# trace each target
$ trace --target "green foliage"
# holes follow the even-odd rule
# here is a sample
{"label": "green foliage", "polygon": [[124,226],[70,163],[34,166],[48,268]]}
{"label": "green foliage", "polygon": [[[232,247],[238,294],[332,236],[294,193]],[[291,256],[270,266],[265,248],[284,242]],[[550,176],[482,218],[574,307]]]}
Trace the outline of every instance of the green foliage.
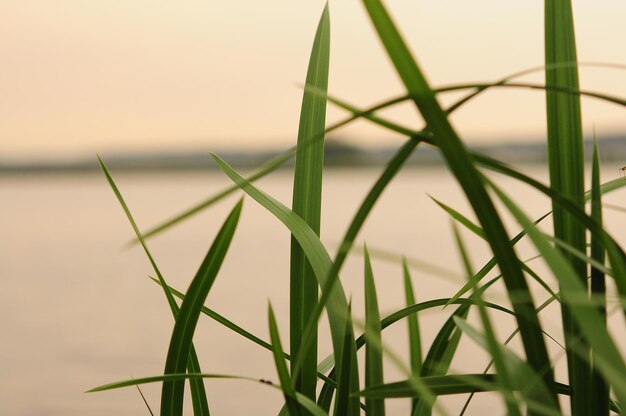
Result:
{"label": "green foliage", "polygon": [[[512,74],[490,83],[453,85],[436,89],[431,87],[381,0],[363,0],[364,7],[407,93],[363,110],[327,93],[331,26],[328,7],[324,8],[313,43],[303,95],[297,145],[272,159],[246,179],[215,154],[213,159],[233,185],[142,234],[102,160],[102,168],[152,266],[176,320],[163,375],[114,382],[89,391],[101,391],[156,382],[162,382],[161,415],[183,415],[185,380],[189,380],[194,415],[209,415],[203,378],[232,379],[260,383],[282,393],[285,404],[279,415],[359,415],[385,415],[385,399],[411,398],[410,416],[425,416],[444,411],[437,400],[440,395],[470,394],[460,414],[464,414],[474,395],[487,391],[499,394],[508,414],[577,415],[607,415],[626,402],[626,362],[608,326],[607,307],[612,280],[620,300],[626,298],[626,253],[603,227],[602,195],[626,186],[626,177],[601,184],[598,148],[594,147],[591,190],[584,191],[584,166],[580,98],[587,96],[626,107],[626,100],[608,94],[579,90],[572,12],[570,0],[546,0],[546,65]],[[405,305],[381,319],[370,252],[364,248],[365,325],[358,325],[339,275],[369,214],[416,148],[424,143],[440,150],[448,169],[461,187],[472,211],[468,216],[432,197],[450,218],[467,282],[445,298],[417,302],[407,261],[401,261]],[[163,231],[233,193],[242,191],[279,221],[292,234],[290,279],[289,352],[283,350],[275,314],[269,307],[269,342],[203,305],[233,238],[241,209],[240,201],[226,219],[186,293],[171,288],[162,276],[144,240]],[[499,161],[469,150],[448,119],[450,114],[492,88],[521,88],[544,91],[547,99],[549,186]],[[350,221],[333,259],[320,239],[324,136],[358,119],[363,119],[408,138],[380,173]],[[202,313],[253,343],[272,352],[279,384],[240,376],[202,373],[192,342],[195,327]],[[551,201],[553,210],[533,222],[518,205],[483,172],[485,168],[536,189]],[[404,368],[407,380],[384,383],[386,358],[398,365],[398,358],[385,346],[385,328],[407,319],[409,362]],[[253,183],[295,156],[293,199],[291,210]],[[479,345],[491,358],[483,374],[456,374],[453,370],[461,341],[466,338]],[[402,126],[376,113],[404,102],[411,102],[424,118],[424,127]],[[458,224],[489,244],[493,257],[475,270],[458,228]],[[565,348],[540,326],[540,313],[554,301],[560,302]],[[527,236],[549,269],[539,274],[515,254],[514,246]],[[423,341],[418,314],[431,309],[447,315],[430,344]],[[548,355],[545,342],[554,340],[567,356],[569,385],[554,380],[555,358]],[[318,323],[325,311],[328,319],[332,343],[332,354],[320,361],[318,357]],[[502,342],[491,320],[494,314],[515,318],[518,327]],[[496,197],[523,228],[510,239],[494,201]],[[328,127],[325,121],[327,101],[351,113],[348,117]],[[503,280],[510,304],[485,301],[495,282]],[[514,78],[536,71],[545,71],[547,85],[513,82]],[[438,94],[468,90],[467,94],[446,109],[439,104]],[[538,308],[527,280],[532,280],[550,295]],[[360,388],[358,350],[365,347],[364,386]],[[552,213],[555,233],[547,234],[537,226]],[[507,345],[519,332],[524,355],[511,351]],[[570,407],[562,411],[557,395],[570,396]],[[471,311],[477,311],[482,330],[471,323]],[[550,288],[551,277],[559,283],[559,291]],[[591,202],[591,214],[585,212],[585,202]],[[353,326],[365,329],[357,338]],[[497,268],[501,274],[487,278]],[[420,299],[423,287],[416,285]],[[180,309],[174,297],[183,300]],[[619,310],[626,312],[623,301]]]}

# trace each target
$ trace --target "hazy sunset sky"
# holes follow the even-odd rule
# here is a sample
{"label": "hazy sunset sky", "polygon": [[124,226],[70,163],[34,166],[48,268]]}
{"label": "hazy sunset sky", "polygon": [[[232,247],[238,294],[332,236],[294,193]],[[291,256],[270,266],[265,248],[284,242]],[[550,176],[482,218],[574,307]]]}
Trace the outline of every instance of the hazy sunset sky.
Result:
{"label": "hazy sunset sky", "polygon": [[[227,1],[195,0],[171,1],[149,0],[0,0],[0,159],[78,156],[111,151],[144,151],[202,148],[289,146],[294,143],[302,92],[296,84],[303,82],[316,25],[324,3],[320,0],[233,0]],[[455,83],[493,81],[506,74],[543,63],[543,1],[477,0],[395,0],[386,2],[433,86]],[[363,107],[404,92],[376,37],[359,0],[331,0],[331,54],[330,93]],[[541,92],[511,90],[488,93],[458,113],[452,120],[468,141],[491,141],[542,137],[545,128],[544,97]],[[573,1],[580,61],[599,61],[626,64],[626,2],[621,0]],[[600,134],[626,130],[626,109],[586,98],[583,103],[586,133],[595,126]],[[626,97],[626,71],[600,68],[581,68],[582,88]],[[399,139],[362,121],[337,133],[338,137],[366,144],[399,143]],[[411,106],[405,106],[389,116],[418,128],[420,120]],[[340,119],[345,113],[331,108],[328,121]],[[542,74],[524,79],[541,82]]]}

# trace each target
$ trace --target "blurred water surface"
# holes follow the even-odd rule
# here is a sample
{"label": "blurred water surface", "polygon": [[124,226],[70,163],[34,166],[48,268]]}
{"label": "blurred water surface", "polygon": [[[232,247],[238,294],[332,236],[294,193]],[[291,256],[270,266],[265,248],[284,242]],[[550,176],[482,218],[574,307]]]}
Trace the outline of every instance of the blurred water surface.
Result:
{"label": "blurred water surface", "polygon": [[[95,386],[126,378],[161,374],[173,321],[161,290],[146,277],[155,274],[140,248],[122,249],[134,234],[102,175],[79,176],[0,177],[0,333],[0,414],[20,416],[43,415],[135,415],[148,413],[135,388],[88,394],[82,392]],[[467,214],[469,210],[457,185],[442,168],[404,171],[389,187],[369,218],[358,240],[367,242],[376,254],[379,249],[430,263],[451,272],[442,277],[422,268],[413,268],[413,279],[418,300],[452,296],[464,281],[461,265],[453,243],[449,217],[428,198],[429,194]],[[289,235],[285,228],[261,207],[247,197],[233,244],[206,304],[242,326],[267,340],[267,303],[271,301],[277,313],[284,343],[288,345],[288,277]],[[146,229],[230,184],[224,176],[218,172],[117,175],[113,173],[139,225]],[[217,231],[237,197],[233,196],[177,227],[149,241],[149,245],[167,281],[175,287],[185,290]],[[276,380],[271,354],[203,316],[194,337],[203,372],[234,374]],[[325,172],[322,238],[332,255],[357,207],[381,170],[338,169]],[[261,384],[234,381],[206,380],[212,415],[277,414],[282,399],[280,393]],[[375,255],[374,269],[382,315],[403,307],[403,290],[400,264],[392,259]],[[352,295],[355,318],[363,319],[362,255],[354,253],[340,274],[347,293]],[[509,179],[495,177],[533,218],[548,211],[550,202],[536,192]],[[454,370],[480,372],[488,361],[480,349],[465,339],[453,364]],[[290,206],[291,175],[280,171],[258,183],[261,188]],[[407,358],[406,329],[403,322],[385,331],[383,341],[391,350]],[[420,314],[424,341],[429,343],[450,310]],[[483,394],[471,405],[469,414],[497,414],[502,407],[499,398]],[[489,250],[476,236],[463,232],[477,270],[489,259]],[[626,214],[608,209],[605,214],[609,229],[623,243]],[[544,327],[560,339],[558,309],[550,308],[543,313]],[[142,387],[153,409],[158,409],[159,385]],[[498,335],[504,339],[514,327],[510,319],[497,317]],[[321,357],[331,351],[326,322],[321,323]],[[459,412],[464,396],[443,399],[446,409]],[[407,400],[388,401],[388,409],[396,414],[407,407]],[[626,193],[619,191],[607,197],[605,201],[624,206]],[[402,379],[402,371],[386,364],[387,381]],[[545,181],[545,167],[533,165],[524,171]],[[604,181],[618,177],[618,166],[607,166],[604,171]],[[518,251],[523,259],[534,254],[529,245],[521,244]],[[490,300],[505,302],[501,287],[496,287]],[[623,323],[618,316],[617,335],[623,337]],[[557,346],[549,345],[553,356],[562,356]],[[558,368],[561,381],[564,361],[561,357]],[[512,233],[519,228],[506,217]],[[543,301],[547,295],[537,290],[537,299]],[[543,271],[539,261],[531,264]]]}

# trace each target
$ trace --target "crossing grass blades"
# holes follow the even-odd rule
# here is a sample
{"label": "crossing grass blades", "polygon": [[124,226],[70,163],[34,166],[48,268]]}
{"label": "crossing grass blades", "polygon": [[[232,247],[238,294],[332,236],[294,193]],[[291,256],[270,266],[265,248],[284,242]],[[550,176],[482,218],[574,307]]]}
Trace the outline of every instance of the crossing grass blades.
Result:
{"label": "crossing grass blades", "polygon": [[[623,98],[579,89],[572,7],[569,0],[545,0],[545,66],[519,72],[487,84],[466,84],[434,89],[429,83],[381,0],[363,0],[363,5],[394,69],[407,90],[404,96],[392,98],[365,110],[327,94],[330,44],[330,13],[327,5],[323,11],[313,43],[303,96],[297,144],[244,178],[217,155],[211,155],[224,174],[233,181],[232,186],[150,230],[141,233],[105,163],[100,161],[105,175],[136,233],[136,241],[143,246],[175,320],[163,374],[113,383],[89,390],[93,392],[158,382],[162,384],[160,415],[183,415],[185,386],[189,385],[193,415],[210,415],[204,378],[225,378],[263,384],[285,397],[280,415],[385,415],[385,399],[406,398],[411,402],[409,414],[423,416],[446,413],[437,398],[444,395],[463,394],[469,397],[460,414],[465,413],[476,393],[495,392],[510,415],[606,415],[619,412],[626,401],[626,366],[623,352],[607,325],[607,287],[615,287],[618,300],[626,297],[626,255],[602,224],[602,195],[626,185],[626,177],[601,184],[598,148],[594,148],[590,190],[586,191],[580,97],[590,97],[625,106]],[[364,251],[365,322],[352,321],[351,304],[338,277],[364,223],[380,196],[418,146],[437,147],[473,210],[476,224],[453,208],[436,201],[454,221],[453,231],[468,281],[453,297],[416,303],[409,266],[403,263],[406,307],[382,318],[378,309],[377,289],[368,251]],[[145,241],[236,192],[240,192],[268,211],[291,232],[289,341],[282,340],[272,307],[268,307],[269,340],[264,340],[203,305],[236,232],[243,201],[237,203],[224,222],[185,294],[167,285]],[[493,88],[524,88],[546,93],[550,184],[541,183],[495,159],[470,151],[449,120],[450,114]],[[384,168],[350,221],[334,258],[319,239],[321,210],[324,140],[325,134],[362,118],[407,138]],[[192,339],[201,314],[213,319],[261,348],[271,350],[276,369],[276,382],[240,376],[203,373]],[[549,213],[533,221],[507,193],[485,176],[485,170],[507,176],[543,193],[552,203],[554,234],[548,235],[537,226]],[[553,334],[566,340],[567,378],[556,380],[553,361],[545,345],[549,335],[540,325],[540,313],[552,302],[560,303],[563,334]],[[295,162],[292,204],[289,208],[253,184],[293,157]],[[450,370],[461,336],[473,340],[488,353],[492,361],[482,374],[457,374]],[[402,364],[385,346],[384,328],[406,321],[410,362]],[[458,228],[463,226],[487,242],[494,258],[475,271]],[[424,127],[403,126],[377,115],[379,111],[408,101],[415,105],[425,121]],[[446,307],[449,316],[430,345],[422,344],[418,313]],[[517,257],[513,246],[526,237],[548,265],[549,276],[541,276]],[[518,329],[505,341],[496,336],[490,314],[504,314],[515,317]],[[332,342],[332,356],[321,358],[318,353],[318,322],[326,310]],[[484,301],[483,296],[497,280],[502,280],[509,296],[505,306]],[[508,235],[495,205],[498,200],[522,226],[516,237]],[[406,369],[405,381],[384,384],[384,362],[392,361]],[[349,112],[344,121],[326,127],[325,115],[328,102]],[[467,95],[448,108],[443,108],[437,96],[452,91],[465,91]],[[545,72],[545,85],[516,82],[515,78],[534,71]],[[547,300],[539,305],[528,289],[531,279],[545,289]],[[524,354],[514,353],[506,344],[519,333]],[[466,321],[470,310],[478,311],[481,328]],[[357,350],[365,348],[364,367],[357,362]],[[486,278],[497,266],[501,274],[494,278]],[[548,277],[557,280],[559,287],[551,289]],[[615,305],[620,314],[626,311],[620,300]]]}

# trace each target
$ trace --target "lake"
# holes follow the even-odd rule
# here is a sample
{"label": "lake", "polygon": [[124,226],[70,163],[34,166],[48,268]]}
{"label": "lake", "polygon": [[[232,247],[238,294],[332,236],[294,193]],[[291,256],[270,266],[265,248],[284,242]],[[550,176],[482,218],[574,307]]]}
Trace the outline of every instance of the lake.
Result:
{"label": "lake", "polygon": [[[160,288],[146,277],[155,274],[140,247],[123,248],[134,235],[103,175],[90,174],[79,176],[0,176],[0,280],[0,329],[4,335],[0,348],[0,413],[14,416],[87,414],[92,415],[126,415],[149,414],[135,388],[88,394],[84,391],[99,385],[123,379],[160,374],[163,370],[173,320]],[[359,237],[359,247],[365,240],[374,254],[374,270],[382,315],[403,307],[402,271],[396,257],[404,255],[414,260],[412,276],[418,301],[452,296],[465,280],[453,239],[450,219],[427,195],[431,195],[466,214],[470,212],[457,185],[444,169],[429,168],[404,171],[391,185],[376,206]],[[227,258],[205,304],[264,339],[268,339],[267,306],[270,300],[277,313],[284,345],[288,345],[288,308],[289,232],[251,198],[246,198],[240,222]],[[219,172],[116,175],[112,172],[140,227],[148,228],[222,189],[230,182]],[[147,243],[166,279],[174,287],[185,290],[237,196],[231,197]],[[271,354],[203,316],[194,337],[203,372],[243,375],[277,381]],[[322,239],[332,255],[358,205],[381,170],[334,169],[325,173]],[[261,384],[239,381],[206,380],[212,415],[276,414],[283,398],[279,392]],[[341,274],[342,283],[353,301],[353,312],[357,321],[363,318],[363,258],[359,251],[352,254]],[[494,176],[533,219],[548,211],[550,204],[541,194],[511,180]],[[479,347],[464,339],[452,365],[455,371],[481,372],[489,360]],[[291,175],[284,170],[258,182],[262,189],[290,206]],[[406,325],[402,321],[384,332],[383,343],[407,361]],[[420,313],[424,342],[428,345],[452,309]],[[469,408],[469,414],[498,414],[502,408],[499,398],[480,394]],[[476,236],[463,231],[476,270],[489,259],[489,250]],[[626,213],[606,209],[608,228],[624,244]],[[558,308],[549,308],[542,313],[544,328],[561,340]],[[160,387],[152,384],[142,388],[150,404],[158,410]],[[499,338],[503,340],[514,327],[510,318],[496,318]],[[321,322],[321,358],[331,351],[326,321]],[[445,408],[457,414],[465,399],[461,396],[442,399]],[[393,415],[407,408],[407,400],[388,401],[387,409]],[[403,373],[388,362],[385,369],[387,381],[400,380]],[[606,202],[624,206],[626,192],[618,191],[606,197]],[[545,181],[545,166],[531,166],[523,170]],[[617,165],[604,167],[603,180],[619,177]],[[506,303],[501,286],[496,286],[488,299]],[[531,257],[534,252],[526,243],[519,246],[520,258]],[[558,364],[559,381],[565,381],[563,357]],[[617,317],[617,336],[624,337],[622,317]],[[511,233],[519,229],[509,216],[505,216]],[[552,356],[563,356],[555,344],[549,344]],[[548,296],[535,287],[536,299],[541,302]],[[542,272],[541,261],[529,263]]]}

